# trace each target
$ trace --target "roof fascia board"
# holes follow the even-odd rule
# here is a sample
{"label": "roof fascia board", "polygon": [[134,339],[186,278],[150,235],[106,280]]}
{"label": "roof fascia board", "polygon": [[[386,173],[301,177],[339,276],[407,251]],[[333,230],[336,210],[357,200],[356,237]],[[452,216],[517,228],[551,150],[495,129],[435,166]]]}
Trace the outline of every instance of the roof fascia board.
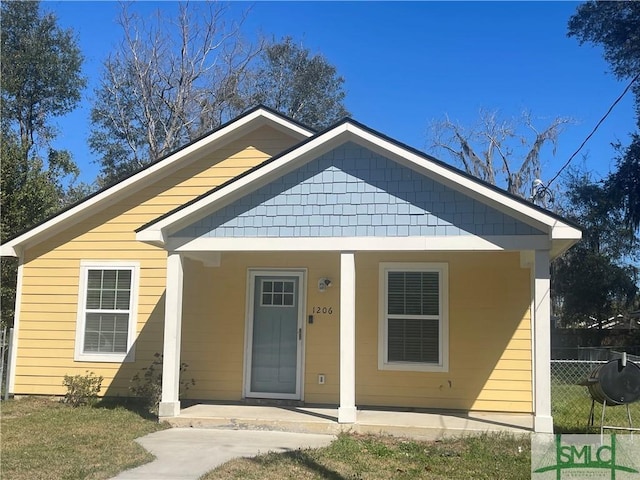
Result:
{"label": "roof fascia board", "polygon": [[17,246],[7,244],[3,244],[1,245],[0,246],[0,256],[3,257],[20,257],[21,253],[21,249]]}
{"label": "roof fascia board", "polygon": [[582,232],[577,229],[559,221],[557,221],[552,227],[552,238],[563,239],[576,240],[580,240],[582,237]]}
{"label": "roof fascia board", "polygon": [[151,164],[142,170],[103,190],[2,245],[0,249],[0,256],[19,256],[18,246],[23,249],[52,237],[58,233],[92,215],[96,208],[105,208],[139,190],[166,176],[200,159],[212,151],[238,139],[249,132],[266,125],[271,126],[282,132],[291,134],[301,140],[313,135],[312,131],[264,107],[260,107],[253,110],[215,131],[189,144],[177,151]]}

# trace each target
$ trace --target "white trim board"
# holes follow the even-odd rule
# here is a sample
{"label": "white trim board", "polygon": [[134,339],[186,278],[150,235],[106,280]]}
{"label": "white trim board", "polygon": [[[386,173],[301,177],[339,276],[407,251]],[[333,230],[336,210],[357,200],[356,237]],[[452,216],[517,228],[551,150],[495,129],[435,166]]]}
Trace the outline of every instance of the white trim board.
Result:
{"label": "white trim board", "polygon": [[0,246],[0,256],[18,256],[21,250],[45,240],[101,210],[170,174],[200,159],[211,152],[263,126],[268,125],[302,140],[311,136],[313,132],[265,108],[258,108],[232,121],[215,131],[160,160],[146,168],[91,197]]}
{"label": "white trim board", "polygon": [[546,235],[496,236],[481,237],[473,235],[460,235],[458,236],[389,237],[311,237],[299,238],[291,237],[281,238],[273,237],[239,238],[225,237],[221,238],[211,237],[191,239],[187,238],[171,238],[166,246],[169,250],[178,252],[237,251],[500,251],[507,250],[511,251],[549,249],[551,243]]}

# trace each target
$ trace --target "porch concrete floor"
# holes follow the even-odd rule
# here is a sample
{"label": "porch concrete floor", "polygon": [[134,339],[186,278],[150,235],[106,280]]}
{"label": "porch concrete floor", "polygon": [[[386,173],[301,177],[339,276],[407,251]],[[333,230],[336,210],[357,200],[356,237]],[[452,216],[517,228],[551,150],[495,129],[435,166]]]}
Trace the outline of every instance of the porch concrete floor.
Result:
{"label": "porch concrete floor", "polygon": [[531,433],[533,428],[533,416],[528,414],[509,414],[474,412],[423,412],[370,409],[358,410],[356,424],[338,424],[337,419],[337,409],[304,407],[202,404],[197,404],[182,409],[179,417],[164,418],[170,425],[178,427],[210,428],[244,430],[264,430],[324,434],[335,434],[345,431],[432,439],[473,433],[503,431],[514,433]]}

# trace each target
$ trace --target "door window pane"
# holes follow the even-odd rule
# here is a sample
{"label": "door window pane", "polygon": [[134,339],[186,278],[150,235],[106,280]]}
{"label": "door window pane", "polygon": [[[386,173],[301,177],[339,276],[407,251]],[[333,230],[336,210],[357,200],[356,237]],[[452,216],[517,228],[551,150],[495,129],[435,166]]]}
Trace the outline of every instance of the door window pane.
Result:
{"label": "door window pane", "polygon": [[262,280],[261,306],[294,306],[295,290],[295,282],[290,280]]}

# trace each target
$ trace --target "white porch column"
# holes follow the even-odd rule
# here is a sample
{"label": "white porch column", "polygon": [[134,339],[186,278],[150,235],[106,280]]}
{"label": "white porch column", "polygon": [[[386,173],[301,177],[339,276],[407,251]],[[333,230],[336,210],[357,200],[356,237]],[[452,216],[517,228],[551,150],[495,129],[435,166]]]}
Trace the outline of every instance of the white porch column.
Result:
{"label": "white porch column", "polygon": [[338,423],[355,423],[356,419],[355,392],[355,261],[353,252],[341,252],[340,300],[340,405],[338,411]]}
{"label": "white porch column", "polygon": [[551,414],[551,391],[550,368],[551,353],[550,324],[551,313],[550,292],[550,259],[548,250],[535,250],[532,280],[533,284],[533,310],[532,315],[534,339],[534,350],[533,354],[534,368],[534,431],[541,433],[553,433],[553,420]]}
{"label": "white porch column", "polygon": [[163,365],[162,394],[159,406],[159,417],[174,417],[180,414],[179,389],[182,309],[183,289],[183,258],[177,253],[169,252],[167,260],[167,271],[165,302],[164,340],[163,349]]}

